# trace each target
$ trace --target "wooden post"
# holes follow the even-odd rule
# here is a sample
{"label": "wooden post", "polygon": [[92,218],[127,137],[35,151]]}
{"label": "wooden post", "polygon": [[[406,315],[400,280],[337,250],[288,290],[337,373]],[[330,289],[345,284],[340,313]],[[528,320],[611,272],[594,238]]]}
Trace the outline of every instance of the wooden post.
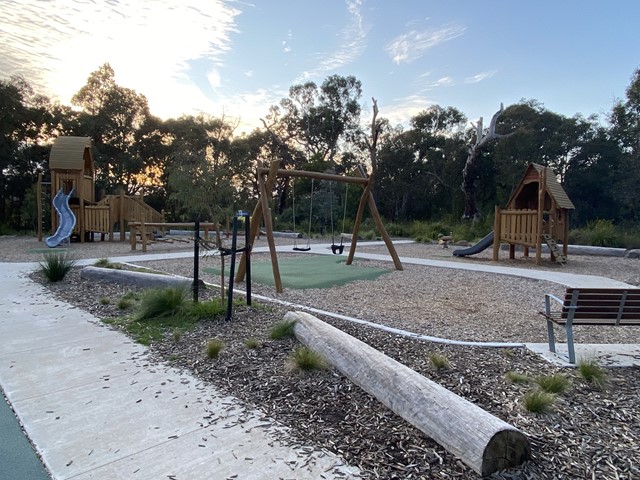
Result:
{"label": "wooden post", "polygon": [[262,205],[262,209],[265,227],[266,231],[266,235],[270,253],[276,291],[281,294],[283,291],[281,280],[273,231],[272,219],[270,206],[264,179],[263,175],[258,175],[258,180],[260,192],[260,198]]}
{"label": "wooden post", "polygon": [[131,222],[129,223],[130,233],[130,242],[131,250],[134,251],[136,250],[136,234],[137,236],[136,230],[136,226],[135,222]]}
{"label": "wooden post", "polygon": [[43,219],[42,196],[42,173],[39,173],[37,183],[36,189],[37,205],[37,227],[38,241],[41,242],[43,238],[43,229],[42,225]]}
{"label": "wooden post", "polygon": [[[367,202],[373,219],[378,231],[383,239],[395,266],[396,270],[403,271],[403,266],[398,256],[392,241],[387,232],[380,216],[371,191],[373,180],[372,176],[368,178],[364,169],[359,163],[357,172],[361,178],[368,179],[358,212],[359,217],[358,227],[362,217],[364,207],[362,205],[364,198]],[[354,226],[354,235],[352,239],[351,247],[346,265],[351,265],[355,251],[355,247],[357,240],[357,233]]]}
{"label": "wooden post", "polygon": [[[250,237],[249,242],[252,247],[259,229],[260,221],[263,216],[263,206],[259,198],[254,210],[250,222]],[[275,160],[271,162],[265,187],[267,192],[271,192],[275,183],[280,163],[280,160]],[[251,252],[244,251],[242,255],[239,263],[235,281],[238,283],[243,281],[246,273],[246,256]],[[259,180],[262,174],[259,168],[257,173],[259,182]]]}
{"label": "wooden post", "polygon": [[494,212],[494,230],[493,253],[493,261],[499,261],[499,254],[501,234],[501,216],[500,207],[496,205]]}
{"label": "wooden post", "polygon": [[366,203],[371,190],[371,184],[369,181],[365,186],[362,196],[361,196],[356,216],[354,223],[354,230],[353,228],[351,243],[346,265],[350,265],[352,264],[357,245],[357,241]]}
{"label": "wooden post", "polygon": [[[118,218],[120,231],[121,241],[124,241],[125,233],[125,227],[124,223],[125,219],[125,199],[124,190],[120,189],[118,197]],[[133,221],[135,219],[129,219],[129,221]]]}
{"label": "wooden post", "polygon": [[543,225],[544,201],[546,190],[546,168],[545,166],[540,174],[539,180],[538,201],[536,241],[536,266],[541,264],[542,229]]}
{"label": "wooden post", "polygon": [[145,252],[147,251],[147,235],[145,223],[144,218],[140,223],[140,231],[142,243],[142,251]]}
{"label": "wooden post", "polygon": [[528,439],[521,431],[477,406],[346,333],[304,312],[290,312],[285,315],[284,320],[295,321],[294,332],[299,341],[322,356],[354,383],[373,396],[386,406],[441,445],[483,477],[498,471],[520,465],[530,457],[530,445]]}

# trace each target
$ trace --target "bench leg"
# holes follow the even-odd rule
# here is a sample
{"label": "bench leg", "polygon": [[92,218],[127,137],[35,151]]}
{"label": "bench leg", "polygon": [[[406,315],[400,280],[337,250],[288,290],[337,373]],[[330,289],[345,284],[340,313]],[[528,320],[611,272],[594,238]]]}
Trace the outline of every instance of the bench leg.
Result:
{"label": "bench leg", "polygon": [[572,325],[568,323],[567,323],[566,327],[567,343],[568,350],[569,360],[570,363],[574,364],[576,363],[575,358],[574,339],[573,338]]}
{"label": "bench leg", "polygon": [[549,347],[550,352],[554,353],[556,352],[555,345],[555,340],[553,326],[553,322],[549,320],[547,320],[548,337]]}

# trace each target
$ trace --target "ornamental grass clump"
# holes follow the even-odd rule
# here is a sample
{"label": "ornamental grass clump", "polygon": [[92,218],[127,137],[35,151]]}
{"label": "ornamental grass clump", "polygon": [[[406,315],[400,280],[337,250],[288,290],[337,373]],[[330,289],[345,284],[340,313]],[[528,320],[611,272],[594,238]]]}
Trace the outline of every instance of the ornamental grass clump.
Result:
{"label": "ornamental grass clump", "polygon": [[523,397],[522,402],[526,410],[533,413],[547,413],[551,410],[556,398],[553,394],[537,389],[527,392]]}
{"label": "ornamental grass clump", "polygon": [[180,316],[184,313],[188,302],[188,289],[185,287],[171,287],[162,289],[153,289],[148,291],[143,295],[137,312],[135,316],[135,321],[151,320],[161,318]]}
{"label": "ornamental grass clump", "polygon": [[294,371],[301,371],[324,370],[328,369],[329,365],[322,355],[305,346],[303,346],[295,349],[291,355],[289,361],[289,363]]}
{"label": "ornamental grass clump", "polygon": [[578,372],[583,379],[602,390],[606,388],[607,378],[607,373],[600,364],[599,365],[595,359],[581,359],[578,364]]}
{"label": "ornamental grass clump", "polygon": [[553,394],[563,394],[570,387],[570,382],[568,378],[562,374],[558,374],[543,376],[536,379],[536,381],[540,388],[545,392]]}
{"label": "ornamental grass clump", "polygon": [[438,370],[444,369],[449,367],[450,365],[448,360],[447,357],[441,354],[437,353],[433,353],[429,355],[429,358],[432,365]]}
{"label": "ornamental grass clump", "polygon": [[513,371],[507,371],[505,375],[506,380],[511,383],[522,384],[531,382],[531,378],[525,374],[519,372]]}
{"label": "ornamental grass clump", "polygon": [[273,340],[282,340],[286,338],[294,338],[294,329],[296,321],[294,320],[284,320],[274,325],[268,337]]}
{"label": "ornamental grass clump", "polygon": [[76,261],[68,256],[66,253],[61,254],[53,253],[44,254],[44,260],[39,264],[41,273],[51,282],[57,282],[63,280],[67,274],[75,265]]}
{"label": "ornamental grass clump", "polygon": [[213,339],[208,342],[205,349],[206,356],[211,359],[217,359],[224,347],[224,342],[219,339]]}
{"label": "ornamental grass clump", "polygon": [[247,338],[244,342],[244,346],[248,349],[256,349],[260,347],[260,342],[258,339],[251,337],[252,338]]}

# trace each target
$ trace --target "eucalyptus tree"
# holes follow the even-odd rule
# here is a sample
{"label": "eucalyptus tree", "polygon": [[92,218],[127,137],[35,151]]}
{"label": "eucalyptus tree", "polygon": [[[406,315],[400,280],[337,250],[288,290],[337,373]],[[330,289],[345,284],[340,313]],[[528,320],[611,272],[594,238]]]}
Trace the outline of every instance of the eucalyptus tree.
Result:
{"label": "eucalyptus tree", "polygon": [[144,140],[150,138],[152,119],[146,97],[131,89],[118,85],[115,81],[115,72],[107,62],[96,71],[91,73],[86,84],[72,97],[72,104],[82,109],[83,113],[80,118],[83,133],[91,137],[97,152],[96,159],[96,168],[98,176],[98,184],[110,191],[122,186],[128,193],[136,193],[142,189],[146,171],[150,165],[150,159],[145,157],[143,149]]}
{"label": "eucalyptus tree", "polygon": [[308,159],[323,162],[335,163],[341,143],[354,140],[358,132],[361,108],[359,102],[362,92],[361,82],[352,76],[345,77],[334,75],[327,78],[319,88],[315,82],[308,82],[290,87],[288,97],[281,100],[279,106],[272,109],[266,123],[272,126],[272,131],[294,147],[303,151]]}

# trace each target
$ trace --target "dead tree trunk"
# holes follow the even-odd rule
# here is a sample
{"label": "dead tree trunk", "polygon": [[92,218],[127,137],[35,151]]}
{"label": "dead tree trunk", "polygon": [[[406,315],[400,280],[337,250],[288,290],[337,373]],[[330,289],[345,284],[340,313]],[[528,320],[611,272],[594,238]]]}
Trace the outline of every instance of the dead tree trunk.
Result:
{"label": "dead tree trunk", "polygon": [[467,159],[463,171],[463,181],[461,187],[464,194],[464,208],[463,219],[477,220],[480,216],[476,201],[477,185],[477,162],[482,150],[490,141],[512,135],[510,134],[504,135],[495,133],[496,125],[498,119],[505,110],[501,102],[500,110],[493,115],[487,132],[483,132],[483,117],[480,118],[476,127],[476,139],[475,143],[469,146]]}

